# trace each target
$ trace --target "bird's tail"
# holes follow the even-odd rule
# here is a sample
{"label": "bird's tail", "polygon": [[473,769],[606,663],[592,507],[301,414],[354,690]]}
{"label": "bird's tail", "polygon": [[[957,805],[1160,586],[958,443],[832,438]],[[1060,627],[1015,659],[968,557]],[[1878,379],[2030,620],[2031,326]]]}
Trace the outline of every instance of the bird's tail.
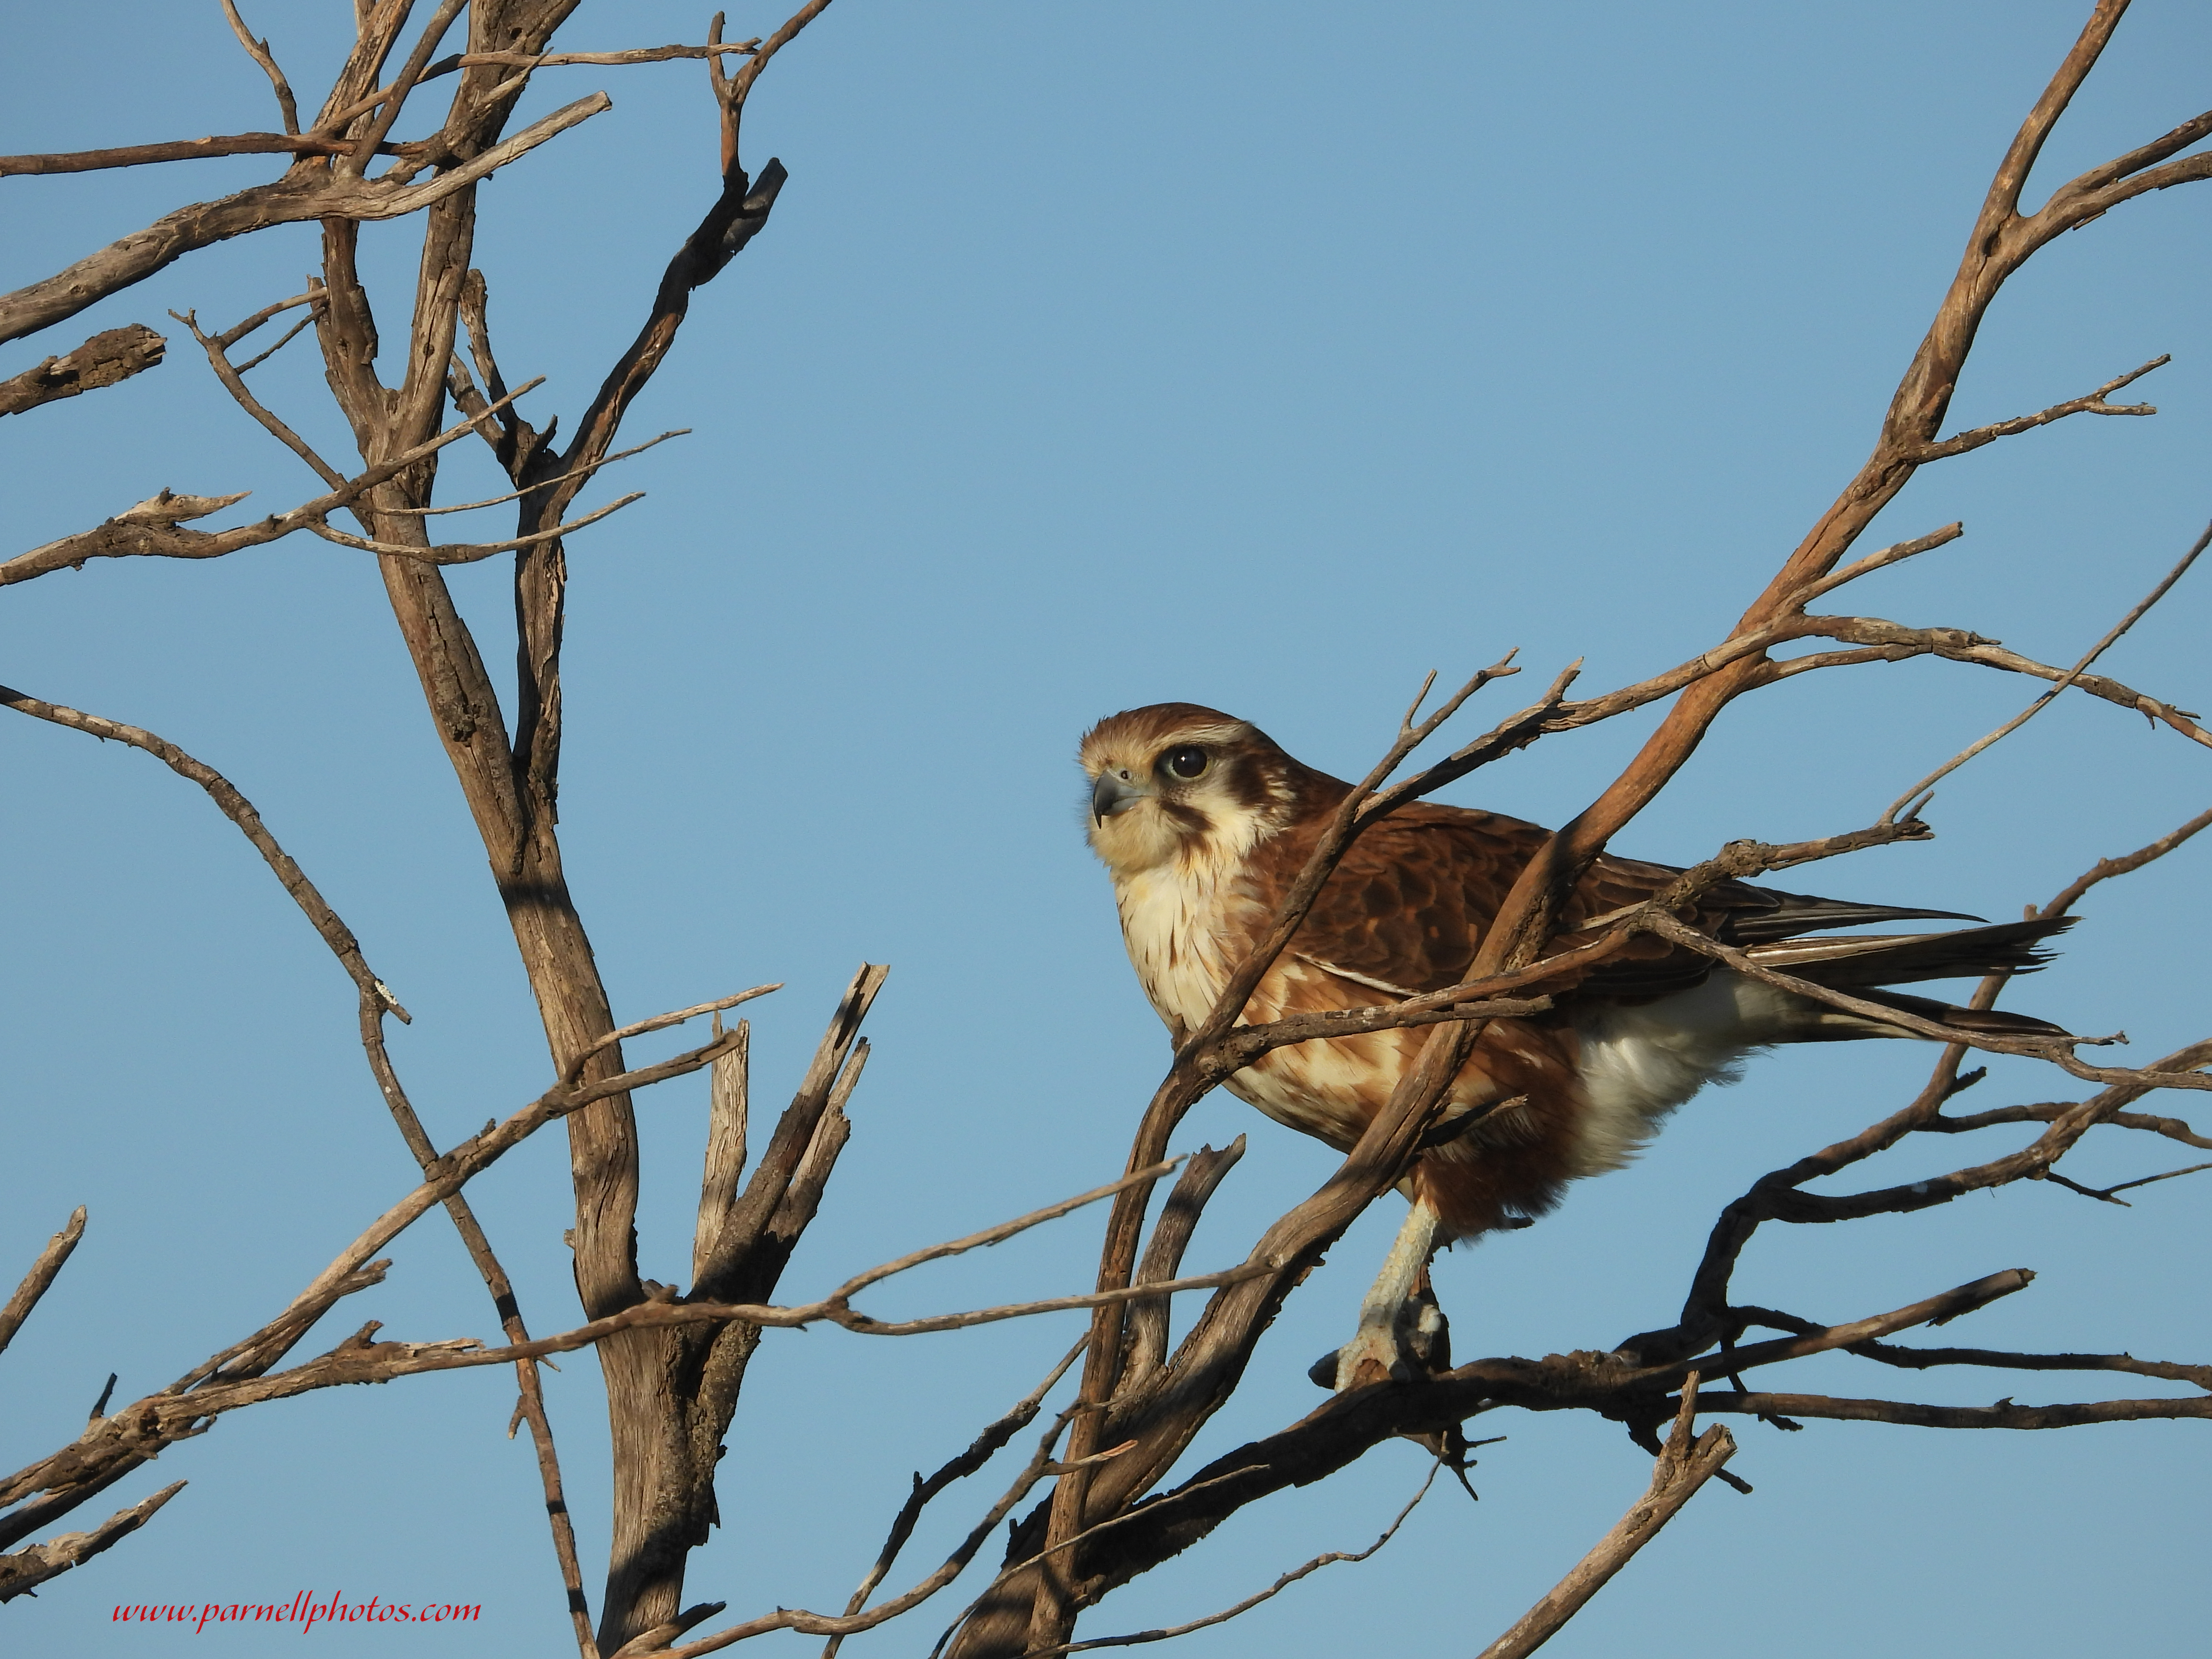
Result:
{"label": "bird's tail", "polygon": [[1937,999],[1869,988],[1854,994],[1866,1000],[1949,1027],[1966,1034],[2004,1037],[2041,1036],[2068,1037],[2073,1035],[2057,1024],[2033,1017],[1996,1009],[1978,1010],[1944,1002]]}
{"label": "bird's tail", "polygon": [[[2072,926],[2073,917],[2026,921],[1933,934],[1799,939],[1753,946],[1747,954],[1758,964],[1971,1034],[2001,1036],[2064,1036],[2071,1034],[2045,1020],[1996,1010],[1977,1010],[1880,988],[1927,980],[2035,971],[2051,960],[2053,953],[2037,948],[2041,941]],[[1877,1034],[1871,1023],[1838,1010],[1827,1010],[1799,1040],[1842,1039]],[[1881,1035],[1905,1035],[1891,1027]]]}

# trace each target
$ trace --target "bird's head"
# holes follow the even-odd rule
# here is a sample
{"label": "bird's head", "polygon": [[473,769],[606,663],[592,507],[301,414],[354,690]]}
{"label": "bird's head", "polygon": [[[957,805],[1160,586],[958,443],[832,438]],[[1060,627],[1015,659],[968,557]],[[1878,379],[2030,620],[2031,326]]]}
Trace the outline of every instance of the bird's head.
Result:
{"label": "bird's head", "polygon": [[1250,723],[1213,709],[1187,703],[1165,703],[1119,713],[1103,720],[1084,738],[1078,757],[1091,786],[1087,830],[1092,848],[1118,877],[1131,876],[1175,860],[1233,860],[1299,816],[1310,773]]}

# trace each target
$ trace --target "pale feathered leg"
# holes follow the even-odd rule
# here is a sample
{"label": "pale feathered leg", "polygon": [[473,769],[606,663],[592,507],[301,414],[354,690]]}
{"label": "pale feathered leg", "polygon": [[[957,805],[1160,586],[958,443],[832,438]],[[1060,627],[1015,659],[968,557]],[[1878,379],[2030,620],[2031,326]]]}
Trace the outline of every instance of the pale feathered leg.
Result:
{"label": "pale feathered leg", "polygon": [[1407,1381],[1426,1371],[1425,1362],[1443,1333],[1443,1319],[1432,1296],[1417,1295],[1437,1244],[1438,1215],[1425,1200],[1414,1200],[1377,1278],[1363,1301],[1355,1337],[1335,1354],[1333,1379],[1325,1378],[1328,1360],[1315,1367],[1317,1381],[1331,1381],[1336,1391],[1384,1380]]}

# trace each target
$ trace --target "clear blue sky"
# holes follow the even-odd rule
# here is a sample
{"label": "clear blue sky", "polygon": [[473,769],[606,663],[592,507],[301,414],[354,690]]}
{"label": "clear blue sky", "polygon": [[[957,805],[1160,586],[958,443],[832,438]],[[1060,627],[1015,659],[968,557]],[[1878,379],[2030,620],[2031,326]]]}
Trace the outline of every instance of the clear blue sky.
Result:
{"label": "clear blue sky", "polygon": [[[839,988],[860,960],[890,962],[854,1135],[790,1295],[1116,1173],[1164,1060],[1083,842],[1073,745],[1101,714],[1167,698],[1251,717],[1310,763],[1356,773],[1427,670],[1449,679],[1519,646],[1530,676],[1486,695],[1492,715],[1571,658],[1620,684],[1685,658],[1726,627],[1861,459],[1955,260],[1990,167],[2087,14],[2084,1],[1658,6],[896,5],[842,0],[772,65],[748,114],[748,155],[790,168],[771,227],[699,300],[673,357],[631,416],[633,436],[696,428],[602,482],[651,493],[575,541],[562,799],[571,873],[622,1018],[769,980],[789,988],[756,1009],[757,1081],[770,1103],[793,1082]],[[7,1277],[75,1206],[89,1233],[0,1368],[13,1465],[73,1437],[111,1370],[119,1400],[161,1386],[279,1305],[414,1177],[352,1036],[352,994],[264,867],[198,793],[145,757],[12,716],[0,725]],[[112,562],[9,591],[0,680],[152,728],[223,769],[258,804],[416,1016],[394,1053],[442,1145],[535,1095],[547,1079],[540,1034],[462,805],[363,556],[304,538],[212,562]],[[2004,1435],[1736,1422],[1740,1496],[1698,1499],[1553,1646],[1561,1655],[2178,1650],[2202,1638],[2203,1425]],[[2008,289],[1954,410],[1954,428],[2077,396],[2162,351],[2154,420],[2081,418],[1949,462],[1917,478],[1875,533],[1898,540],[1958,518],[1964,540],[1853,590],[1858,608],[2069,661],[2169,568],[2209,515],[2212,342],[2203,277],[2211,185],[2135,203],[2062,240]],[[289,1599],[296,1589],[483,1602],[479,1634],[422,1637],[422,1651],[556,1652],[568,1641],[526,1443],[503,1440],[505,1371],[343,1391],[235,1415],[114,1490],[191,1483],[148,1530],[3,1614],[27,1650],[137,1651],[108,1621],[118,1601]],[[891,1345],[830,1331],[769,1334],[723,1465],[724,1525],[690,1580],[742,1614],[844,1600],[909,1474],[946,1458],[1073,1340],[1075,1316]],[[1633,1170],[1584,1184],[1543,1224],[1445,1260],[1437,1274],[1462,1356],[1607,1346],[1677,1306],[1718,1206],[1760,1174],[1893,1109],[1930,1056],[1904,1043],[1832,1046],[1758,1063],[1744,1085],[1697,1100]],[[1942,1209],[1836,1229],[1768,1230],[1737,1281],[1743,1297],[1832,1320],[1857,1318],[2006,1267],[2041,1274],[2031,1290],[1954,1329],[1960,1342],[2204,1360],[2208,1192],[2197,1181],[2145,1188],[2129,1210],[2031,1183]],[[549,375],[532,414],[574,416],[712,194],[713,113],[697,64],[545,72],[532,110],[605,86],[607,112],[500,177],[481,204],[479,262],[510,379]],[[1448,1488],[1382,1553],[1191,1640],[1193,1656],[1474,1650],[1522,1611],[1642,1490],[1649,1462],[1614,1425],[1498,1414],[1474,1505]],[[223,325],[299,289],[311,228],[285,228],[195,256],[60,329],[9,348],[0,373],[142,319],[172,339],[170,359],[131,383],[5,422],[7,553],[87,526],[167,486],[289,507],[316,490],[218,389],[165,312]],[[2106,705],[2068,701],[1942,787],[1939,839],[1823,866],[1814,889],[1998,918],[2206,805],[2204,752]],[[1924,662],[1807,678],[1735,710],[1621,850],[1679,863],[1736,837],[1784,840],[1852,828],[2025,701],[2002,677]],[[274,126],[260,76],[209,3],[16,9],[1,75],[0,150],[73,149]],[[2014,1001],[2148,1059],[2205,1033],[2197,921],[2212,844],[2099,893],[2061,963]],[[1188,1619],[1306,1559],[1368,1543],[1419,1480],[1421,1455],[1386,1446],[1328,1485],[1241,1516],[1193,1555],[1115,1596],[1086,1636]],[[2174,125],[2208,102],[2202,8],[2143,0],[2048,149],[2049,184]],[[273,176],[264,159],[58,179],[9,179],[0,287],[45,274],[183,203]],[[1376,1206],[1294,1299],[1200,1461],[1311,1408],[1307,1362],[1340,1340],[1396,1218]],[[536,1330],[571,1323],[564,1156],[543,1136],[471,1189]],[[1253,1135],[1190,1255],[1224,1266],[1334,1166],[1224,1096],[1181,1143]],[[344,1305],[386,1336],[493,1335],[495,1322],[441,1218],[399,1243],[390,1281]],[[885,1291],[884,1314],[1081,1287],[1096,1255],[1096,1213]],[[683,1278],[702,1140],[704,1084],[671,1084],[639,1103],[647,1128],[643,1271]],[[1550,822],[1577,811],[1631,752],[1649,722],[1623,720],[1480,773],[1449,796]],[[1773,1374],[1774,1386],[1985,1404],[2127,1392],[2055,1376],[1925,1376],[1831,1359]],[[2200,574],[2106,659],[2114,675],[2188,708],[2212,708]],[[548,1379],[595,1601],[605,1551],[603,1410],[587,1358]],[[323,85],[348,8],[253,7],[298,88]],[[587,8],[563,40],[580,49],[699,39],[703,17],[663,4]],[[348,447],[304,344],[256,373],[264,394],[325,448]],[[2110,1131],[2066,1166],[2101,1183],[2190,1162],[2185,1148]],[[403,337],[414,228],[366,233],[389,344]],[[503,561],[454,574],[489,658],[508,650]],[[2018,1144],[2025,1132],[1907,1147],[1887,1178],[1910,1179]],[[1999,1061],[1977,1103],[2050,1098],[2061,1079]],[[995,1472],[940,1504],[910,1559],[970,1524]],[[925,1648],[957,1602],[848,1648],[857,1656]],[[488,461],[455,449],[448,500],[496,488]],[[332,1650],[383,1650],[389,1632],[318,1632]],[[765,33],[781,13],[740,11],[732,33]]]}

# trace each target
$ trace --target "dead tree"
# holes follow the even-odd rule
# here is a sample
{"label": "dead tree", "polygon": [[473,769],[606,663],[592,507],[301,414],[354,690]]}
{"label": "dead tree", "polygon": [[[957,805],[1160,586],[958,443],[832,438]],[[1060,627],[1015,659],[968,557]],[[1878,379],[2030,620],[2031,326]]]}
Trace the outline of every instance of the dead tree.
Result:
{"label": "dead tree", "polygon": [[[1491,1358],[1342,1393],[1301,1420],[1176,1479],[1176,1464],[1238,1388],[1256,1341],[1322,1253],[1403,1171],[1485,1020],[1542,1011],[1551,988],[1650,933],[1843,1008],[1854,1000],[1759,968],[1680,919],[1705,886],[1923,836],[1921,783],[1872,826],[1784,847],[1735,842],[1589,944],[1556,948],[1558,910],[1584,868],[1669,783],[1730,702],[1803,673],[1919,656],[2037,679],[2051,688],[1961,762],[2067,691],[2087,694],[2212,747],[2194,716],[2091,670],[2099,655],[2175,582],[2212,538],[2071,667],[2036,662],[1970,631],[1809,609],[1851,580],[1951,542],[1955,525],[1846,562],[1860,536],[1920,466],[2075,414],[2148,415],[2148,405],[2110,401],[2163,358],[2034,414],[1942,437],[1948,404],[1982,320],[2006,279],[2046,243],[2143,193],[2212,176],[2210,112],[2068,182],[2032,214],[2020,202],[2039,149],[2120,21],[2126,0],[2103,0],[1999,166],[1955,279],[1897,390],[1874,453],[1722,641],[1663,675],[1579,700],[1568,669],[1539,698],[1420,772],[1399,769],[1510,662],[1486,670],[1425,718],[1419,701],[1322,838],[1269,936],[1175,1054],[1118,1179],[998,1226],[866,1268],[816,1300],[777,1302],[783,1273],[836,1169],[868,1046],[859,1032],[887,970],[859,971],[747,1176],[749,1028],[720,1018],[771,985],[620,1025],[563,871],[558,823],[568,538],[636,498],[575,511],[595,475],[637,451],[615,447],[632,403],[674,346],[691,301],[767,223],[786,173],[740,162],[740,121],[757,77],[828,5],[811,0],[765,39],[632,49],[554,52],[575,0],[361,0],[353,50],[306,125],[276,57],[224,0],[238,42],[269,76],[284,131],[0,161],[0,173],[60,173],[240,154],[279,158],[276,179],[179,210],[0,301],[0,341],[50,328],[212,243],[291,222],[320,227],[320,268],[306,289],[224,329],[178,318],[234,402],[319,477],[323,490],[290,510],[214,532],[191,527],[241,499],[160,493],[88,529],[0,562],[0,586],[117,557],[215,558],[304,531],[375,561],[442,749],[471,812],[545,1030],[552,1083],[480,1133],[441,1150],[423,1130],[384,1042],[385,1019],[409,1018],[346,925],[222,774],[151,731],[0,687],[15,712],[143,750],[201,789],[252,842],[353,981],[363,1054],[422,1177],[264,1323],[158,1391],[111,1411],[104,1395],[83,1435],[0,1482],[0,1548],[21,1544],[228,1412],[322,1389],[484,1365],[514,1365],[580,1653],[701,1655],[781,1629],[841,1640],[907,1616],[945,1591],[1012,1518],[1007,1554],[939,1644],[968,1659],[1160,1639],[1232,1617],[1344,1554],[1318,1557],[1235,1605],[1176,1629],[1078,1642],[1077,1617],[1255,1501],[1335,1473],[1388,1439],[1413,1436],[1458,1467],[1470,1421],[1505,1409],[1586,1411],[1620,1423],[1657,1461],[1647,1495],[1490,1654],[1533,1651],[1729,1461],[1734,1441],[1698,1413],[2031,1429],[2136,1419],[2212,1417],[2212,1366],[2101,1355],[1903,1346],[1887,1340],[2021,1291],[2032,1275],[2012,1269],[1844,1325],[1733,1301],[1729,1278],[1758,1227],[1905,1212],[2024,1179],[2072,1184],[2055,1166],[2098,1127],[2212,1146],[2183,1121],[2135,1109],[2154,1091],[2212,1088],[2204,1042],[2142,1068],[2099,1065],[2056,1038],[1953,1043],[1918,1094],[1863,1131],[1759,1180],[1719,1218],[1673,1322],[1601,1347],[1540,1360]],[[823,1322],[888,1337],[1072,1309],[1091,1310],[1087,1340],[912,1493],[842,1613],[779,1607],[687,1641],[723,1604],[683,1605],[684,1565],[715,1520],[714,1465],[763,1330]],[[593,94],[510,134],[517,99],[542,70],[700,59],[719,118],[720,189],[671,259],[632,342],[557,442],[554,422],[526,420],[493,345],[489,282],[473,263],[477,191],[609,102]],[[1527,869],[1467,982],[1423,996],[1254,1025],[1245,1004],[1356,836],[1386,814],[1519,749],[1672,699],[1638,757]],[[1184,1277],[1192,1231],[1240,1148],[1192,1155],[1147,1232],[1147,1207],[1192,1104],[1270,1048],[1408,1025],[1431,1027],[1421,1065],[1330,1181],[1269,1225],[1239,1264]],[[557,1121],[570,1136],[580,1325],[534,1337],[465,1188],[502,1155]],[[895,1322],[862,1313],[854,1300],[895,1273],[1006,1238],[1095,1200],[1113,1200],[1097,1284],[1069,1296]],[[316,1358],[285,1363],[325,1314],[383,1277],[382,1248],[433,1207],[447,1211],[492,1298],[505,1341],[380,1342],[374,1322]],[[1972,1408],[1753,1390],[1741,1379],[1756,1368],[1839,1349],[1887,1367],[2104,1371],[2191,1384],[2203,1395]],[[641,1158],[633,1094],[699,1070],[712,1073],[712,1117],[687,1291],[642,1278],[634,1242]],[[536,1366],[544,1356],[587,1348],[599,1353],[610,1401],[613,1553],[593,1620]],[[1079,1359],[1077,1394],[951,1552],[901,1589],[877,1600],[927,1507],[1029,1429]],[[1836,1197],[1803,1188],[1925,1133],[1964,1133],[2008,1122],[2046,1126],[2030,1147],[1929,1180]],[[246,370],[310,330],[359,463],[331,460],[248,388]],[[441,452],[473,437],[487,444],[513,490],[516,532],[493,543],[436,543],[429,532]],[[160,362],[164,341],[145,326],[106,331],[0,385],[0,414],[109,386]],[[518,702],[508,711],[441,568],[513,554]],[[419,215],[423,240],[403,353],[381,354],[359,226]],[[2086,1098],[1951,1113],[1969,1046],[2032,1057],[2095,1088]],[[152,1520],[181,1481],[94,1526],[0,1556],[0,1600],[79,1565]],[[2066,915],[2099,882],[2144,867],[2212,823],[2211,812],[2066,884],[2038,914]],[[0,1314],[1,1348],[54,1283],[87,1224],[80,1209]],[[669,1060],[631,1066],[623,1042],[711,1016],[710,1040]],[[402,117],[448,76],[453,95],[428,137],[397,137]],[[1180,1343],[1170,1345],[1170,1297],[1214,1291]],[[245,363],[234,350],[290,312],[292,331]]]}
{"label": "dead tree", "polygon": [[[849,1299],[890,1273],[1019,1231],[1042,1216],[872,1269],[800,1315],[771,1304],[783,1269],[817,1208],[851,1129],[844,1110],[868,1055],[859,1030],[889,970],[864,965],[840,1003],[808,1071],[747,1175],[747,1027],[721,1030],[720,1015],[772,986],[620,1028],[564,875],[557,827],[567,538],[636,498],[569,515],[599,470],[648,446],[614,450],[624,414],[672,348],[696,289],[715,279],[766,222],[787,175],[774,159],[752,173],[739,161],[739,121],[759,74],[829,3],[811,0],[769,37],[728,43],[717,15],[703,44],[580,53],[550,50],[575,0],[443,0],[424,18],[408,0],[359,8],[353,50],[305,127],[277,58],[226,3],[231,28],[273,85],[285,131],[85,153],[5,158],[0,173],[57,173],[258,152],[290,160],[275,182],[186,207],[0,301],[0,340],[50,327],[213,242],[295,222],[320,224],[322,265],[306,289],[219,331],[178,318],[235,402],[319,477],[325,490],[293,509],[226,531],[188,528],[241,499],[160,494],[93,528],[8,559],[0,583],[22,582],[106,557],[212,558],[303,531],[374,557],[441,743],[475,821],[542,1019],[556,1082],[521,1110],[442,1150],[427,1136],[386,1048],[383,1021],[409,1017],[312,882],[220,771],[149,731],[8,689],[0,696],[15,712],[143,750],[204,789],[254,845],[356,984],[363,1052],[423,1180],[312,1281],[277,1317],[155,1395],[111,1411],[104,1397],[83,1437],[0,1483],[0,1539],[16,1543],[70,1512],[176,1440],[203,1433],[222,1412],[323,1387],[484,1362],[514,1365],[580,1650],[592,1656],[659,1649],[720,1607],[679,1605],[685,1559],[714,1521],[714,1468],[762,1328],[825,1319],[870,1332],[943,1329],[1030,1308],[895,1323],[868,1319]],[[533,75],[571,64],[615,66],[673,58],[702,60],[719,121],[720,187],[672,257],[635,337],[560,443],[514,407],[537,380],[509,387],[493,351],[486,279],[472,263],[477,190],[498,171],[610,106],[594,93],[511,135],[510,117]],[[533,1338],[463,1188],[538,1127],[567,1126],[575,1185],[574,1273],[586,1324],[562,1336]],[[378,1343],[374,1322],[319,1359],[279,1370],[286,1354],[337,1302],[382,1278],[377,1250],[433,1206],[445,1207],[483,1279],[507,1342]],[[687,1293],[640,1276],[634,1232],[640,1160],[634,1090],[712,1066],[714,1115]],[[594,1346],[605,1372],[616,1485],[613,1556],[594,1629],[536,1364],[544,1354]],[[244,373],[310,327],[361,459],[356,469],[327,459],[249,389]],[[489,544],[436,544],[429,529],[441,450],[471,437],[488,443],[514,489],[519,516],[515,535]],[[380,373],[378,325],[356,257],[361,224],[419,215],[423,251],[396,385]],[[0,412],[16,412],[120,380],[161,361],[164,340],[143,326],[102,333],[0,387]],[[514,554],[520,701],[509,726],[489,668],[441,573],[501,554]],[[175,1488],[97,1527],[0,1561],[0,1595],[16,1595],[106,1548],[152,1516]],[[623,1041],[711,1013],[713,1041],[659,1065],[625,1067]],[[1,1344],[46,1291],[85,1224],[82,1210],[11,1302]],[[451,78],[441,123],[425,138],[394,140],[402,115]],[[301,319],[261,356],[239,363],[234,349],[290,311]]]}

